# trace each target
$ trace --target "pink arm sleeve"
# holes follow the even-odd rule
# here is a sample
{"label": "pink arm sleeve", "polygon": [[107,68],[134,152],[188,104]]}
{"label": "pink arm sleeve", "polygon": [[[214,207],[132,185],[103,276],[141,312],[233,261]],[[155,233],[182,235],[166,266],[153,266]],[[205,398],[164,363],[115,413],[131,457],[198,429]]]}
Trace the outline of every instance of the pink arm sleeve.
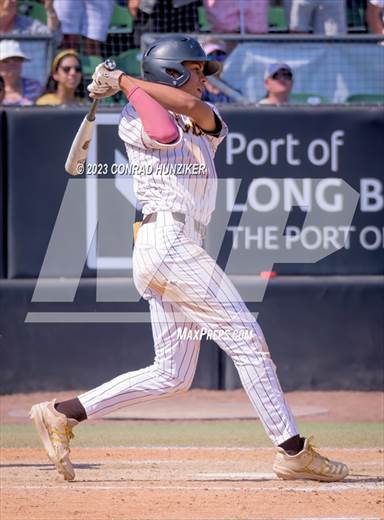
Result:
{"label": "pink arm sleeve", "polygon": [[139,87],[135,87],[128,93],[127,97],[130,102],[138,114],[142,122],[146,134],[152,139],[158,142],[166,144],[173,142],[178,138],[179,134],[177,126],[175,122],[170,116],[168,111],[142,89]]}

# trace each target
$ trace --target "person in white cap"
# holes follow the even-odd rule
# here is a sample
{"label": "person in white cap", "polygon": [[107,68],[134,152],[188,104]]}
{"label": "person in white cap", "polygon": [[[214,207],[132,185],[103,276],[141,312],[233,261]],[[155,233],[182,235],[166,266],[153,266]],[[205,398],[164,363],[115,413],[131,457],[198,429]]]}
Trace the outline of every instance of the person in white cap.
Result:
{"label": "person in white cap", "polygon": [[259,101],[258,104],[269,105],[281,105],[289,103],[289,98],[293,85],[293,72],[289,65],[285,63],[273,63],[268,65],[265,71],[264,78],[264,83],[267,91],[266,96]]}
{"label": "person in white cap", "polygon": [[4,40],[0,41],[0,75],[3,77],[5,85],[5,94],[2,105],[17,105],[19,106],[32,105],[37,98],[42,94],[42,86],[38,81],[28,78],[22,77],[22,64],[30,59],[21,49],[20,45],[16,40]]}
{"label": "person in white cap", "polygon": [[[224,61],[227,56],[227,52],[225,42],[216,38],[212,38],[207,40],[203,43],[202,47],[206,54],[209,59],[219,62],[220,68],[218,72],[213,75],[219,78],[222,70],[222,65]],[[226,103],[232,100],[223,92],[222,92],[218,86],[214,85],[207,81],[205,85],[205,90],[202,97],[203,101],[209,102],[214,104],[219,103]]]}

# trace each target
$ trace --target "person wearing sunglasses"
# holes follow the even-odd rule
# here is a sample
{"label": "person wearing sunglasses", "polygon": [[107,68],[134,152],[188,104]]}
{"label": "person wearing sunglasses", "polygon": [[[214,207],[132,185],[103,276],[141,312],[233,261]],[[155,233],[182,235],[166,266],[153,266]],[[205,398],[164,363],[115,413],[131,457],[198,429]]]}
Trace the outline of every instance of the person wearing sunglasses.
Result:
{"label": "person wearing sunglasses", "polygon": [[260,100],[257,104],[268,105],[283,105],[289,103],[289,98],[293,85],[293,73],[291,68],[286,63],[273,63],[268,65],[265,71],[264,78],[264,84],[267,92],[265,97]]}
{"label": "person wearing sunglasses", "polygon": [[33,105],[34,101],[41,95],[42,90],[42,86],[38,81],[31,78],[23,77],[22,70],[23,64],[31,59],[22,50],[18,41],[5,39],[0,42],[0,75],[4,78],[5,89],[2,104],[7,105],[24,106]]}
{"label": "person wearing sunglasses", "polygon": [[45,105],[74,105],[84,103],[84,92],[82,82],[82,71],[80,57],[76,51],[71,49],[67,49],[58,53],[53,60],[51,68],[51,73],[47,84],[46,93],[37,100],[36,104],[40,106]]}
{"label": "person wearing sunglasses", "polygon": [[[223,67],[223,63],[227,56],[226,46],[224,41],[212,38],[203,43],[202,47],[209,59],[219,63],[219,70],[213,75],[219,79]],[[207,81],[205,85],[205,90],[203,94],[202,100],[215,104],[218,103],[226,103],[232,100],[216,86]]]}

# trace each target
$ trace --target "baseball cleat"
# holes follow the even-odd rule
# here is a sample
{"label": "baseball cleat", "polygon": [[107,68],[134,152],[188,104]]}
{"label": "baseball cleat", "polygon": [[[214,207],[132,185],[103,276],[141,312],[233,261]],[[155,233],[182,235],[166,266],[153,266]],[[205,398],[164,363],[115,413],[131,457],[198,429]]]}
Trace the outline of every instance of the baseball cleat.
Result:
{"label": "baseball cleat", "polygon": [[77,421],[68,419],[65,415],[59,412],[54,408],[55,400],[52,401],[40,403],[33,406],[30,412],[30,416],[33,420],[39,436],[50,460],[56,467],[57,471],[68,481],[74,480],[75,474],[72,464],[69,458],[70,449],[69,442],[75,436],[72,432],[72,427]]}
{"label": "baseball cleat", "polygon": [[307,480],[314,480],[326,482],[334,482],[342,480],[348,475],[349,471],[347,466],[341,462],[333,461],[319,454],[314,448],[311,438],[305,440],[303,450],[294,455],[289,455],[281,448],[277,448],[277,452],[273,467],[273,469],[277,476],[283,479],[292,480],[300,479]]}

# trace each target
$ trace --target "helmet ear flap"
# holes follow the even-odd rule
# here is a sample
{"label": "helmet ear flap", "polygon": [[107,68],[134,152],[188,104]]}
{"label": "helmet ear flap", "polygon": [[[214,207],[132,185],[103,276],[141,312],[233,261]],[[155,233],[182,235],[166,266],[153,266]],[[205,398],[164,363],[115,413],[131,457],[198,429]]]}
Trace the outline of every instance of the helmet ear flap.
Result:
{"label": "helmet ear flap", "polygon": [[167,77],[166,84],[171,85],[175,87],[179,87],[185,84],[189,79],[191,75],[189,69],[181,63],[169,63],[168,66],[163,68],[163,72]]}

